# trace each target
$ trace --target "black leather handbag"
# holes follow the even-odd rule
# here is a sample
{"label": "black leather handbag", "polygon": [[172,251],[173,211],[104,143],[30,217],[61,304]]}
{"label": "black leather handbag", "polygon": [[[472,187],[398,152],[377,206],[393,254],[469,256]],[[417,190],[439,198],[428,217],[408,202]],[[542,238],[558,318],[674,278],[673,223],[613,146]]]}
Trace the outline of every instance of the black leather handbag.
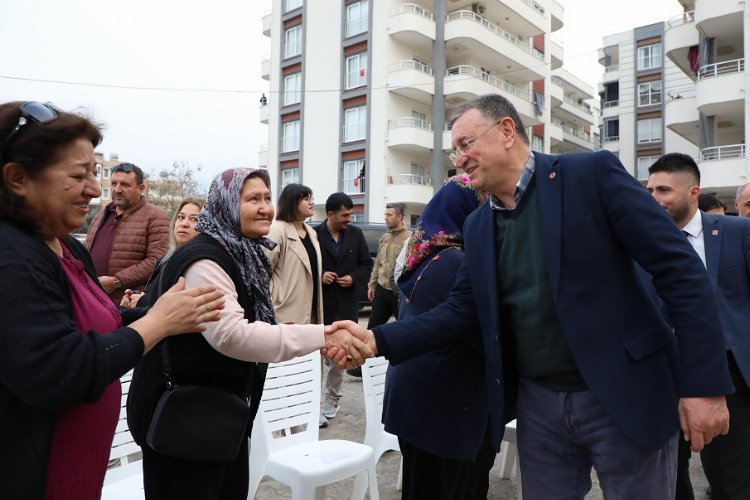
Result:
{"label": "black leather handbag", "polygon": [[[199,385],[172,385],[171,380],[171,371],[167,343],[163,342],[161,347],[163,371],[166,377],[166,389],[159,399],[146,436],[147,444],[157,452],[175,458],[194,462],[213,463],[228,463],[235,460],[243,440],[246,439],[246,430],[251,413],[249,397],[243,398],[223,390]],[[248,387],[246,392],[249,396],[250,381],[252,377],[248,376]]]}

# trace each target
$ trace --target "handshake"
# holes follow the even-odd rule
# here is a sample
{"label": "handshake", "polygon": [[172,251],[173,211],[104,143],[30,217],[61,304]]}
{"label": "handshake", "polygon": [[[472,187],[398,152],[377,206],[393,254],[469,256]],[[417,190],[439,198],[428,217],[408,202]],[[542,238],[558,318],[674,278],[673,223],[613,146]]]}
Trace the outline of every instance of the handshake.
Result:
{"label": "handshake", "polygon": [[325,347],[320,351],[341,369],[352,369],[364,364],[366,359],[377,355],[377,348],[372,331],[365,329],[355,322],[348,321],[338,321],[325,327]]}

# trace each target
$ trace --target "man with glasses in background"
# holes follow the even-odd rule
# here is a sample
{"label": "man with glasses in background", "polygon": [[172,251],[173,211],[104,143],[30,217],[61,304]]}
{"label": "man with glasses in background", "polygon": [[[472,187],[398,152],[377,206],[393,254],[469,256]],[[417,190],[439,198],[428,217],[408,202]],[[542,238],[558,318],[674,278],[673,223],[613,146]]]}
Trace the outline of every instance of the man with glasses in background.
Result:
{"label": "man with glasses in background", "polygon": [[[486,439],[499,451],[505,424],[516,417],[523,498],[532,500],[583,499],[591,487],[591,467],[596,470],[605,498],[612,500],[662,500],[674,498],[677,437],[681,426],[696,452],[718,435],[728,433],[729,419],[724,395],[733,392],[716,301],[703,263],[669,217],[610,151],[551,156],[531,151],[528,137],[515,107],[501,95],[485,95],[459,106],[452,116],[452,162],[467,173],[474,188],[491,194],[490,199],[469,216],[464,227],[464,262],[448,300],[424,314],[364,331],[354,322],[335,323],[367,341],[376,353],[397,364],[430,350],[447,349],[458,342],[474,346],[485,372],[488,406],[456,407],[456,411],[483,411],[486,415],[486,427],[456,430],[479,451]],[[653,275],[655,288],[670,313],[668,325],[646,294],[633,261]]]}
{"label": "man with glasses in background", "polygon": [[90,226],[85,244],[91,254],[101,285],[118,306],[125,290],[143,288],[153,271],[157,260],[167,253],[169,242],[169,218],[166,211],[154,205],[147,203],[143,194],[145,190],[143,170],[130,163],[122,163],[111,168],[111,202],[97,212]]}

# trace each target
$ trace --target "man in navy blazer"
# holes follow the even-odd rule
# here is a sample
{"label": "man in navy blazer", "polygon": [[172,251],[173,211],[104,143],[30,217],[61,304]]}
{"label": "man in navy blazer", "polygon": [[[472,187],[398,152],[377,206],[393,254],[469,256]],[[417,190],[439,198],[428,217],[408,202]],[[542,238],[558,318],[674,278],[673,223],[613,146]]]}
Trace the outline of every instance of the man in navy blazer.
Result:
{"label": "man in navy blazer", "polygon": [[[735,393],[726,397],[731,423],[729,434],[718,437],[701,451],[701,459],[714,499],[750,499],[750,393],[748,386],[750,379],[750,219],[713,215],[697,210],[700,191],[700,170],[692,157],[679,153],[671,153],[663,156],[650,167],[647,189],[673,219],[678,228],[684,232],[706,267],[716,296],[727,349],[726,353]],[[683,439],[680,449],[678,464],[677,500],[690,500],[694,498],[688,470],[690,454],[689,447]]]}
{"label": "man in navy blazer", "polygon": [[[591,467],[595,467],[606,499],[668,499],[673,497],[678,428],[682,428],[692,439],[694,450],[729,430],[724,394],[732,392],[715,299],[703,264],[667,215],[611,153],[605,151],[554,157],[531,151],[525,129],[513,105],[500,95],[487,95],[461,105],[451,119],[454,152],[450,159],[468,174],[474,187],[491,194],[490,200],[475,211],[465,222],[465,261],[448,301],[420,316],[363,331],[354,322],[338,322],[395,364],[428,351],[461,342],[476,347],[477,363],[484,363],[488,402],[486,425],[473,432],[487,434],[498,450],[505,423],[518,415],[517,434],[524,499],[583,499],[590,488]],[[654,276],[654,283],[669,312],[670,326],[650,301],[633,265],[634,260]]]}

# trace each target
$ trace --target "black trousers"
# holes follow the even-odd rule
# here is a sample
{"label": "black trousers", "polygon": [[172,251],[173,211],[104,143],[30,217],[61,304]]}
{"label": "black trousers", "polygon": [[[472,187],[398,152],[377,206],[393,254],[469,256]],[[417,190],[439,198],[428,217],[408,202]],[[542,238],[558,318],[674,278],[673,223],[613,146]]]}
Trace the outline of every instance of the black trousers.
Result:
{"label": "black trousers", "polygon": [[143,455],[143,470],[145,500],[246,500],[249,486],[248,451],[248,440],[244,439],[236,460],[227,464],[210,464],[193,462],[176,459],[163,455],[146,446],[142,447]]}
{"label": "black trousers", "polygon": [[487,432],[476,461],[471,462],[440,457],[426,452],[399,438],[399,443],[403,459],[403,479],[402,500],[486,500],[489,487],[489,472],[493,466],[496,454]]}
{"label": "black trousers", "polygon": [[689,462],[692,452],[690,448],[690,443],[685,441],[683,433],[680,431],[678,446],[678,451],[677,476],[675,500],[695,500],[694,492],[690,477],[689,468]]}
{"label": "black trousers", "polygon": [[398,295],[394,292],[386,289],[378,284],[376,287],[374,297],[372,304],[367,328],[369,329],[387,323],[391,316],[398,318]]}
{"label": "black trousers", "polygon": [[730,429],[727,435],[717,437],[701,451],[701,459],[705,473],[712,491],[712,500],[745,500],[750,499],[750,390],[741,373],[731,351],[728,351],[728,360],[731,377],[736,390],[734,394],[726,396],[730,417]]}

